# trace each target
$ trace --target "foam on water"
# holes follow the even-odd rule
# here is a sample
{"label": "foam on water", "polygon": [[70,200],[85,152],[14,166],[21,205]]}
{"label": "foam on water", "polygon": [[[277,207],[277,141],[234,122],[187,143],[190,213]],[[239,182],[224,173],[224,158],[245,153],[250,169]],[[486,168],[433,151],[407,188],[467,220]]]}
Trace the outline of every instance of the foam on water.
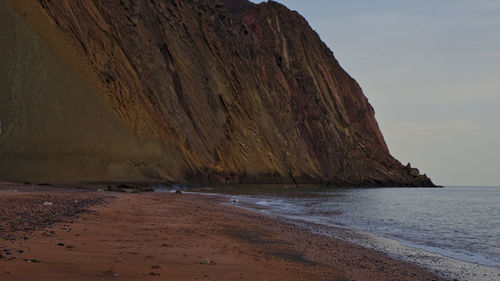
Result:
{"label": "foam on water", "polygon": [[262,195],[245,195],[231,196],[233,205],[242,206],[310,228],[315,232],[350,241],[386,253],[399,259],[419,264],[428,269],[438,272],[445,277],[463,280],[500,280],[500,188],[474,187],[450,187],[442,189],[387,188],[377,189],[339,189],[323,191],[302,190],[289,193]]}

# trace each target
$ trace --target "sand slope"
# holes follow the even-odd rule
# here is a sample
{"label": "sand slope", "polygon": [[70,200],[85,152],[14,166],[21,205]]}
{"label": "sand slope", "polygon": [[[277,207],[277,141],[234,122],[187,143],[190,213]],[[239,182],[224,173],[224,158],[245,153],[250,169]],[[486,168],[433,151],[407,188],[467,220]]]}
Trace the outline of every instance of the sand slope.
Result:
{"label": "sand slope", "polygon": [[134,181],[138,182],[171,181],[186,183],[308,183],[357,186],[434,186],[429,178],[410,167],[405,167],[390,155],[375,118],[375,113],[356,81],[346,73],[325,44],[302,16],[275,2],[254,5],[245,0],[147,1],[89,1],[5,0],[0,5],[2,40],[0,44],[0,119],[2,126],[0,137],[0,177],[7,180],[65,182]]}

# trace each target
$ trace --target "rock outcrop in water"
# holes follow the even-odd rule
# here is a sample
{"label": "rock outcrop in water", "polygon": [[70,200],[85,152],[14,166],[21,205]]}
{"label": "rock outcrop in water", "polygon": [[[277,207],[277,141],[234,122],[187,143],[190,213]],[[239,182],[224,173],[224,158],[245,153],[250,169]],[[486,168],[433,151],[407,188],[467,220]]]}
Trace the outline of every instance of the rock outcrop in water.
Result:
{"label": "rock outcrop in water", "polygon": [[275,2],[253,4],[245,0],[157,0],[143,1],[125,0],[95,1],[5,0],[0,3],[0,29],[2,36],[0,51],[0,119],[2,126],[0,137],[0,179],[23,181],[90,182],[120,181],[137,182],[166,181],[192,183],[314,183],[361,186],[433,186],[431,180],[417,170],[402,165],[390,155],[374,116],[374,112],[356,81],[343,70],[328,48],[300,15]]}

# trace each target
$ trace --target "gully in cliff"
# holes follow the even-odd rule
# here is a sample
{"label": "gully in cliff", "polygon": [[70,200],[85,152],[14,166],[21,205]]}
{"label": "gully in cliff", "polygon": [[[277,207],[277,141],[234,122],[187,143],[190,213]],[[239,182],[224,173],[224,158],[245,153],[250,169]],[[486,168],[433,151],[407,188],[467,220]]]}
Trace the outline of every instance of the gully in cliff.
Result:
{"label": "gully in cliff", "polygon": [[0,180],[0,253],[0,280],[145,280],[371,280],[495,280],[500,275],[496,231],[486,225],[498,225],[498,218],[483,210],[494,210],[498,203],[497,192],[486,188],[413,188],[435,186],[431,179],[409,164],[405,166],[391,155],[372,108],[358,83],[341,66],[330,49],[300,14],[273,0],[258,4],[245,0],[131,0],[85,1],[5,0],[0,2]]}
{"label": "gully in cliff", "polygon": [[[133,1],[129,0],[98,2],[7,0],[2,5],[2,47],[12,51],[2,57],[0,84],[9,85],[9,90],[1,92],[0,116],[4,132],[0,137],[0,178],[13,181],[66,183],[101,182],[172,182],[188,184],[318,184],[333,186],[434,186],[430,179],[414,170],[410,172],[391,156],[374,116],[374,111],[357,82],[344,71],[331,52],[302,16],[273,1],[257,5],[245,0],[207,1]],[[36,97],[31,89],[37,89]]]}

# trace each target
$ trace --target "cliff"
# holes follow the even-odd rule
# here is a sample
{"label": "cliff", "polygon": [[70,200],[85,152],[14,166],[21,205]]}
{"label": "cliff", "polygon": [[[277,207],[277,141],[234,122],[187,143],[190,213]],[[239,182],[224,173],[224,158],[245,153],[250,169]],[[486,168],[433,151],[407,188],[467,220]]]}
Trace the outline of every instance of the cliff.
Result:
{"label": "cliff", "polygon": [[409,166],[405,167],[391,156],[375,119],[373,110],[356,81],[343,70],[330,50],[300,15],[275,2],[253,4],[245,0],[161,0],[140,1],[128,0],[96,1],[5,0],[0,3],[0,30],[3,37],[0,48],[0,122],[0,178],[5,180],[65,182],[101,182],[110,181],[206,183],[314,183],[357,186],[434,186],[429,178]]}

